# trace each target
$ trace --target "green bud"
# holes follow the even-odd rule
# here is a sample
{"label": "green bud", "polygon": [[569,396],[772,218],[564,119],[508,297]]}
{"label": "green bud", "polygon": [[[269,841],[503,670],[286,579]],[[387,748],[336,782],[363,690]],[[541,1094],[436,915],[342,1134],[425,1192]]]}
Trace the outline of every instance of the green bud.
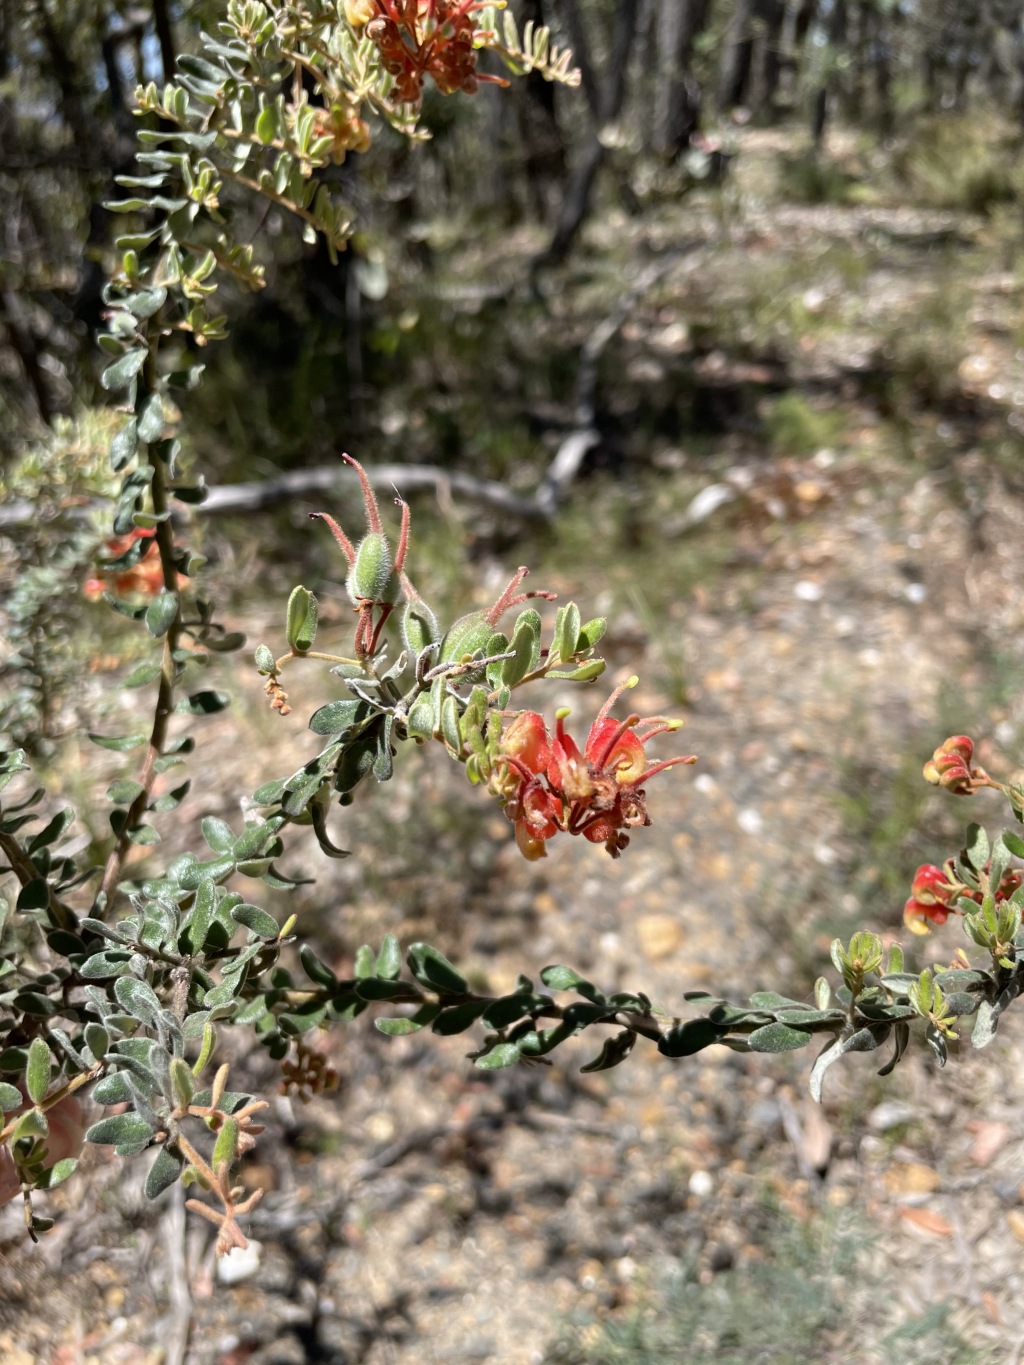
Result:
{"label": "green bud", "polygon": [[405,645],[411,652],[418,654],[431,645],[436,644],[440,637],[440,628],[436,617],[431,609],[422,599],[414,598],[407,602],[402,621],[402,634]]}
{"label": "green bud", "polygon": [[287,607],[286,626],[286,637],[289,645],[293,650],[304,652],[311,648],[316,636],[318,615],[318,607],[316,597],[303,586],[297,586],[291,593]]}
{"label": "green bud", "polygon": [[221,1166],[229,1168],[234,1162],[237,1156],[240,1131],[238,1121],[233,1118],[226,1118],[218,1134],[213,1151],[211,1164],[216,1174]]}
{"label": "green bud", "polygon": [[390,547],[384,535],[378,532],[371,532],[361,542],[356,552],[356,558],[346,584],[347,590],[354,605],[358,605],[362,601],[393,605],[399,599],[400,581],[394,570],[394,563]]}
{"label": "green bud", "polygon": [[170,1076],[174,1099],[176,1106],[183,1109],[189,1105],[195,1090],[195,1083],[192,1071],[187,1062],[182,1057],[173,1057],[170,1063]]}

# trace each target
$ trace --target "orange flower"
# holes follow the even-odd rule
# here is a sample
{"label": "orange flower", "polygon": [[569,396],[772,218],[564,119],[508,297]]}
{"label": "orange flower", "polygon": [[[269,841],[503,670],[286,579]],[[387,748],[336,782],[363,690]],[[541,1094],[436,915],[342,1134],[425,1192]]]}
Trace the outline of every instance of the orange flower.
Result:
{"label": "orange flower", "polygon": [[112,538],[105,543],[105,555],[113,559],[123,556],[133,544],[141,540],[147,541],[140,558],[134,565],[123,569],[102,567],[82,585],[83,594],[91,601],[99,600],[107,590],[119,597],[133,596],[154,597],[163,587],[163,573],[155,538],[156,530],[137,528],[125,535]]}
{"label": "orange flower", "polygon": [[929,924],[944,924],[951,913],[947,905],[960,888],[957,884],[948,882],[944,869],[934,865],[921,865],[915,874],[911,896],[905,903],[903,914],[905,925],[910,932],[919,935],[930,933]]}
{"label": "orange flower", "polygon": [[[441,93],[475,93],[480,82],[508,85],[502,78],[477,73],[476,28],[472,15],[487,7],[483,0],[376,0],[376,12],[365,24],[365,35],[380,48],[383,68],[394,77],[393,99],[399,103],[419,103],[425,78],[428,74]],[[359,19],[367,8],[360,4],[357,8]]]}
{"label": "orange flower", "polygon": [[693,764],[696,756],[676,757],[648,766],[645,746],[654,736],[676,730],[680,723],[660,717],[644,719],[635,714],[620,722],[608,714],[618,697],[637,682],[634,678],[615,690],[593,723],[583,751],[565,729],[566,710],[557,713],[553,737],[538,712],[524,712],[517,716],[502,735],[501,754],[506,763],[498,765],[492,787],[505,803],[506,812],[515,825],[518,846],[530,860],[546,855],[546,841],[560,830],[603,844],[611,856],[617,857],[629,842],[628,829],[651,823],[641,782],[676,764]]}

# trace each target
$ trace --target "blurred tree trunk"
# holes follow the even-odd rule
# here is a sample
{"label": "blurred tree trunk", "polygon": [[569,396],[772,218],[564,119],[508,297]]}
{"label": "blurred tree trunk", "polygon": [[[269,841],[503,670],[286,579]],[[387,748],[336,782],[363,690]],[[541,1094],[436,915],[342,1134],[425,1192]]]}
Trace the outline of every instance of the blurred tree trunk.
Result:
{"label": "blurred tree trunk", "polygon": [[892,96],[892,79],[891,58],[895,35],[896,15],[891,16],[888,20],[873,6],[870,11],[870,25],[877,123],[880,134],[885,138],[891,134],[895,125],[895,113]]}
{"label": "blurred tree trunk", "polygon": [[702,92],[691,70],[694,41],[707,23],[711,0],[660,0],[657,16],[658,22],[659,76],[656,90],[653,145],[657,153],[670,156],[680,154],[699,125]]}
{"label": "blurred tree trunk", "polygon": [[829,114],[830,97],[835,80],[834,71],[836,58],[840,49],[846,40],[847,28],[847,0],[832,0],[826,32],[825,71],[812,103],[811,128],[812,142],[816,150],[821,147]]}
{"label": "blurred tree trunk", "polygon": [[770,119],[774,116],[781,69],[782,32],[786,14],[784,0],[756,0],[754,16],[754,50],[749,104],[753,110]]}
{"label": "blurred tree trunk", "polygon": [[155,29],[160,48],[163,71],[165,82],[172,79],[176,61],[176,54],[171,23],[166,0],[153,0],[153,12]]}
{"label": "blurred tree trunk", "polygon": [[734,0],[734,8],[727,32],[720,66],[717,105],[721,114],[743,103],[749,82],[752,54],[753,35],[752,30],[755,0]]}
{"label": "blurred tree trunk", "polygon": [[57,27],[46,4],[41,2],[35,8],[40,36],[48,57],[49,75],[57,87],[60,109],[84,165],[94,167],[102,165],[105,159],[106,138],[100,125],[85,102],[81,74],[71,59],[63,34]]}
{"label": "blurred tree trunk", "polygon": [[[552,240],[541,259],[543,263],[552,264],[564,259],[586,218],[595,181],[605,154],[605,148],[601,136],[604,127],[619,115],[625,98],[629,60],[637,27],[639,0],[618,0],[611,49],[599,92],[597,111],[588,139],[578,155],[569,180]],[[574,8],[575,0],[571,0],[570,8]]]}
{"label": "blurred tree trunk", "polygon": [[600,91],[590,52],[589,40],[579,12],[577,0],[557,0],[556,7],[560,12],[567,32],[575,66],[580,70],[582,88],[590,113],[596,118],[600,104]]}

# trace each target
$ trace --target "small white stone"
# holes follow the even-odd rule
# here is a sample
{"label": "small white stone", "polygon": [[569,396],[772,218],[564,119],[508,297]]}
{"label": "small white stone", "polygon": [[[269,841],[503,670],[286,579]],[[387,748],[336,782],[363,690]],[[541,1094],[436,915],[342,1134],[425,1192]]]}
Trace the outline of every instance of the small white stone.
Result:
{"label": "small white stone", "polygon": [[711,516],[718,508],[734,499],[737,494],[734,489],[723,483],[717,483],[706,486],[693,498],[685,514],[685,523],[690,526],[701,523]]}
{"label": "small white stone", "polygon": [[750,807],[737,812],[737,822],[742,831],[750,835],[757,835],[762,832],[764,825],[763,817],[757,809]]}
{"label": "small white stone", "polygon": [[715,780],[709,773],[701,773],[696,778],[693,785],[696,790],[703,794],[709,794],[715,791],[717,787]]}
{"label": "small white stone", "polygon": [[800,580],[794,586],[794,594],[799,600],[807,602],[818,602],[823,596],[824,590],[820,584],[810,580]]}
{"label": "small white stone", "polygon": [[927,598],[927,588],[923,583],[917,582],[907,583],[904,589],[904,596],[913,604],[920,604]]}
{"label": "small white stone", "polygon": [[713,1193],[714,1183],[712,1175],[707,1170],[695,1170],[689,1177],[688,1186],[689,1192],[699,1199],[707,1198]]}

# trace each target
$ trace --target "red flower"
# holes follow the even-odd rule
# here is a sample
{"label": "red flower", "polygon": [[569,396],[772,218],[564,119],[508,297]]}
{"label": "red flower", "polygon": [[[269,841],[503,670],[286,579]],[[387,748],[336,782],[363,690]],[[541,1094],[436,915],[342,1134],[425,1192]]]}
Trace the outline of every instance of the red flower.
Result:
{"label": "red flower", "polygon": [[530,860],[546,855],[546,841],[560,830],[603,844],[612,857],[617,857],[630,841],[626,830],[651,823],[641,782],[671,766],[696,762],[695,756],[673,758],[648,766],[645,746],[654,736],[678,729],[680,722],[657,717],[642,719],[636,713],[620,723],[607,714],[620,695],[638,681],[634,677],[612,694],[593,723],[583,751],[565,729],[566,710],[557,713],[553,737],[538,712],[522,712],[511,722],[501,739],[501,754],[506,763],[498,765],[492,786],[505,803],[506,812],[515,825],[518,846]]}
{"label": "red flower", "polygon": [[927,781],[935,785],[940,785],[955,794],[972,795],[974,791],[974,774],[971,767],[974,753],[974,743],[968,736],[952,736],[934,751],[932,758],[924,765],[923,774]]}
{"label": "red flower", "polygon": [[905,903],[903,915],[905,924],[909,931],[919,935],[929,933],[928,923],[944,924],[950,913],[948,905],[953,896],[959,893],[959,885],[948,882],[945,870],[935,865],[922,865],[917,869],[912,886],[912,894]]}
{"label": "red flower", "polygon": [[[962,898],[980,905],[984,899],[982,889],[975,890],[957,880],[952,860],[942,868],[935,865],[923,865],[918,868],[912,885],[910,898],[906,901],[903,914],[906,927],[913,933],[920,935],[929,933],[929,924],[943,924],[955,910],[952,902]],[[1008,900],[1024,881],[1024,869],[1008,869],[1003,875],[999,885],[992,893],[996,902]]]}
{"label": "red flower", "polygon": [[119,597],[137,596],[151,598],[164,589],[163,572],[153,529],[136,528],[125,535],[109,539],[105,545],[105,554],[112,558],[119,558],[138,540],[148,541],[136,565],[121,570],[101,568],[81,586],[84,594],[91,601],[99,600],[107,590]]}
{"label": "red flower", "polygon": [[477,53],[474,44],[478,30],[472,16],[487,6],[479,0],[375,0],[375,14],[366,22],[363,18],[369,7],[363,4],[346,6],[356,27],[364,23],[366,36],[380,48],[384,69],[394,77],[393,97],[397,103],[419,103],[425,78],[428,74],[442,94],[460,91],[473,94],[481,81],[505,85],[509,82],[497,77],[479,74],[476,69]]}

